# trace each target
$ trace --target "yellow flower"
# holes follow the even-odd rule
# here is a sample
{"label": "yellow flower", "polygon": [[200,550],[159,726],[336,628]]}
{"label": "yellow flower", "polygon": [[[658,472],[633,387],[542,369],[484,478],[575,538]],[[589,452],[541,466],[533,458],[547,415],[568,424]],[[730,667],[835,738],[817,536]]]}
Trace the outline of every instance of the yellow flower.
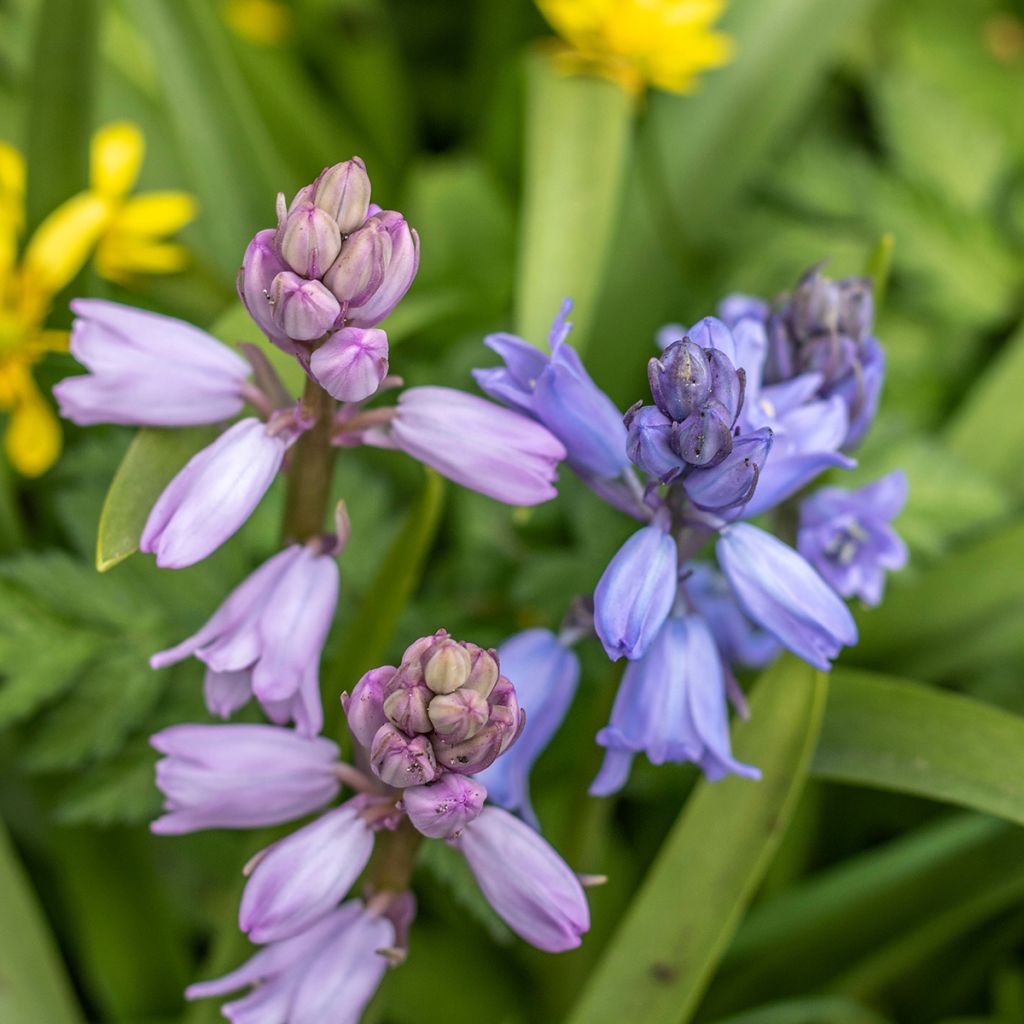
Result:
{"label": "yellow flower", "polygon": [[236,34],[250,42],[260,45],[275,45],[281,43],[288,35],[291,29],[291,13],[285,5],[275,0],[224,0],[222,7],[223,17],[229,26]]}
{"label": "yellow flower", "polygon": [[725,64],[731,57],[732,47],[729,37],[711,30],[727,0],[536,0],[542,13],[569,46],[560,54],[560,62],[568,71],[596,73],[616,81],[630,92],[638,92],[647,84],[672,92],[683,93],[693,91],[698,73]]}
{"label": "yellow flower", "polygon": [[59,426],[52,409],[34,382],[30,368],[47,353],[67,349],[67,332],[47,330],[44,325],[55,296],[72,281],[92,255],[98,272],[113,280],[128,283],[137,274],[174,272],[185,267],[187,250],[164,239],[194,217],[197,204],[188,194],[174,192],[156,192],[128,196],[138,176],[144,153],[144,140],[138,127],[124,121],[106,126],[93,135],[89,189],[72,197],[47,216],[26,243],[20,266],[17,259],[18,243],[24,228],[25,165],[20,152],[0,141],[0,410],[10,413],[3,445],[10,461],[24,475],[42,474],[57,458],[61,445]]}

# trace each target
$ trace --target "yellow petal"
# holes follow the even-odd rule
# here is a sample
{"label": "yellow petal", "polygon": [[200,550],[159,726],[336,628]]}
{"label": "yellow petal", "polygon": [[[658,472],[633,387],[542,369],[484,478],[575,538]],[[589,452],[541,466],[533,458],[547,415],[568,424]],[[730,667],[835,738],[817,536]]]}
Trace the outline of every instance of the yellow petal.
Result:
{"label": "yellow petal", "polygon": [[136,181],[144,158],[145,144],[144,137],[138,126],[130,121],[110,123],[96,131],[91,141],[90,180],[92,189],[112,198],[120,198],[127,194]]}
{"label": "yellow petal", "polygon": [[176,243],[156,242],[136,236],[122,235],[112,235],[103,239],[97,251],[95,265],[97,272],[106,278],[120,284],[132,284],[132,278],[140,274],[166,274],[179,272],[188,265],[190,258],[189,250]]}
{"label": "yellow petal", "polygon": [[25,160],[21,153],[10,144],[0,140],[0,194],[9,194],[19,201],[23,200],[25,192],[26,177]]}
{"label": "yellow petal", "polygon": [[0,281],[7,276],[14,264],[17,250],[17,240],[24,223],[25,163],[21,153],[11,145],[0,140]]}
{"label": "yellow petal", "polygon": [[273,45],[282,42],[287,36],[291,28],[291,15],[287,8],[275,0],[225,0],[222,6],[223,16],[229,27],[241,37],[251,42],[263,45]]}
{"label": "yellow petal", "polygon": [[195,218],[198,211],[198,201],[188,193],[172,191],[158,192],[154,191],[134,196],[125,201],[111,221],[108,232],[115,234],[120,232],[153,238],[174,233]]}
{"label": "yellow petal", "polygon": [[62,442],[58,419],[32,383],[13,409],[4,439],[6,452],[11,463],[18,471],[27,476],[36,476],[42,473],[54,463],[59,455]]}
{"label": "yellow petal", "polygon": [[40,291],[53,295],[72,280],[88,259],[91,252],[109,224],[115,210],[110,200],[93,192],[83,192],[69,199],[49,215],[35,231],[26,249],[24,260],[25,274]]}

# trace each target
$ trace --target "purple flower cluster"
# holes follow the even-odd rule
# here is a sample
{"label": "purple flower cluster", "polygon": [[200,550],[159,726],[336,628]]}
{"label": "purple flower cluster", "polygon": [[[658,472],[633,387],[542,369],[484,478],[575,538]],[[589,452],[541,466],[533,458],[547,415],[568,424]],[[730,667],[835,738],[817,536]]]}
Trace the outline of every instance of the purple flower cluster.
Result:
{"label": "purple flower cluster", "polygon": [[[872,334],[871,282],[860,279],[830,281],[816,268],[773,304],[739,294],[723,301],[720,318],[707,317],[688,329],[671,325],[658,334],[663,352],[648,365],[651,403],[638,402],[621,418],[608,397],[598,389],[567,342],[566,308],[554,322],[548,357],[518,338],[498,334],[485,342],[503,357],[505,367],[476,371],[476,379],[488,394],[543,423],[564,444],[570,466],[598,495],[643,524],[615,554],[594,589],[592,627],[609,657],[629,661],[608,725],[597,736],[607,755],[591,792],[605,796],[625,784],[634,755],[644,752],[652,763],[694,762],[711,781],[732,773],[758,778],[758,771],[731,756],[727,703],[747,713],[733,670],[765,665],[784,647],[823,671],[858,634],[843,598],[856,595],[872,605],[880,599],[885,571],[902,568],[908,553],[888,522],[903,508],[906,482],[898,472],[854,493],[828,487],[800,501],[796,549],[748,520],[778,508],[829,468],[852,468],[848,451],[860,441],[877,408],[884,367],[882,348]],[[532,678],[548,680],[552,699],[528,720],[521,747],[531,755],[491,797],[529,816],[526,781],[531,764],[566,714],[578,668],[552,634],[548,643],[533,643]],[[511,650],[525,643],[525,634],[506,643]]]}
{"label": "purple flower cluster", "polygon": [[[289,821],[319,810],[318,817],[252,858],[238,916],[241,929],[262,948],[247,964],[223,978],[190,987],[189,998],[224,994],[252,984],[252,992],[223,1009],[232,1020],[289,1022],[357,1019],[388,965],[402,960],[416,903],[406,884],[391,873],[368,872],[361,899],[344,900],[380,842],[411,851],[424,838],[443,839],[464,855],[486,898],[514,932],[542,950],[557,952],[577,947],[590,921],[581,881],[534,830],[503,809],[485,805],[487,787],[475,774],[496,765],[517,740],[525,723],[514,685],[503,673],[498,653],[454,640],[443,629],[410,645],[399,665],[371,669],[342,700],[355,745],[352,763],[341,762],[336,744],[276,726],[224,725],[171,727],[152,739],[164,758],[158,764],[158,783],[165,796],[167,813],[152,826],[160,833],[181,833],[216,827],[243,828]],[[344,783],[357,793],[338,806],[330,806]]]}

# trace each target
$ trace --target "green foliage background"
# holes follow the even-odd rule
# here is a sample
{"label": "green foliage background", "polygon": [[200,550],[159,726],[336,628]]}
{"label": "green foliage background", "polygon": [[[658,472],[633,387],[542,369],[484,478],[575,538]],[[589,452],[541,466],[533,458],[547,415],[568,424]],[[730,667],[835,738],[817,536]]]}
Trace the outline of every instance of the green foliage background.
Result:
{"label": "green foliage background", "polygon": [[[421,910],[408,963],[390,974],[366,1019],[390,1024],[535,1021],[754,1024],[1020,1024],[1024,1019],[1024,210],[1024,8],[1018,0],[733,0],[726,19],[738,56],[689,98],[650,94],[635,113],[606,82],[578,96],[529,55],[549,30],[528,0],[294,0],[289,37],[265,46],[234,35],[215,0],[0,0],[0,134],[28,153],[30,222],[83,186],[91,128],[122,116],[142,124],[149,145],[141,186],[194,191],[203,214],[183,235],[195,257],[188,273],[126,293],[87,274],[74,291],[130,301],[209,325],[231,342],[253,334],[234,298],[233,277],[248,237],[272,220],[275,192],[291,193],[326,165],[359,152],[371,168],[376,198],[405,212],[423,238],[422,272],[390,326],[394,365],[409,382],[469,386],[484,332],[518,325],[535,337],[552,312],[550,288],[576,292],[578,335],[596,378],[624,408],[641,395],[654,330],[666,321],[693,322],[730,289],[772,296],[823,257],[834,275],[862,272],[884,233],[896,241],[880,329],[890,366],[883,407],[851,482],[904,466],[912,494],[899,526],[913,553],[880,609],[857,612],[863,637],[828,680],[786,659],[755,685],[753,721],[735,728],[740,755],[766,769],[765,782],[698,783],[691,769],[641,766],[619,802],[585,798],[618,672],[589,647],[575,710],[535,772],[535,793],[545,832],[575,867],[611,878],[591,894],[595,926],[580,952],[547,958],[514,941],[484,906],[458,860],[434,843],[418,869]],[[129,430],[68,428],[64,459],[36,482],[0,466],[0,1014],[3,1024],[212,1022],[216,1005],[181,1006],[183,984],[234,965],[245,953],[234,927],[240,866],[267,836],[220,834],[154,840],[145,825],[159,808],[146,736],[170,722],[205,719],[196,664],[151,673],[147,656],[192,631],[276,541],[282,495],[275,490],[243,532],[210,560],[186,572],[158,572],[139,555],[98,576],[93,565],[103,497],[132,440]],[[566,474],[559,500],[525,515],[439,482],[396,454],[356,451],[340,459],[337,483],[359,539],[342,558],[343,601],[325,658],[325,691],[334,694],[438,625],[487,645],[528,624],[555,625],[570,599],[593,582],[630,527]],[[557,224],[575,156],[594,167],[585,208],[608,245],[596,247]],[[172,467],[196,439],[148,438]],[[51,357],[38,372],[44,385],[76,370],[69,357]]]}

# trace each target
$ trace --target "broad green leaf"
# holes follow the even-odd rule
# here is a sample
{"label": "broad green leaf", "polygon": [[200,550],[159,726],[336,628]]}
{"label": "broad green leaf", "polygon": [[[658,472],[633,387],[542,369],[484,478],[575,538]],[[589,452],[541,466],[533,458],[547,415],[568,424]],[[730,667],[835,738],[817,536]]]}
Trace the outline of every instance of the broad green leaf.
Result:
{"label": "broad green leaf", "polygon": [[92,102],[98,19],[97,0],[45,0],[38,5],[31,79],[27,86],[29,97],[26,152],[28,168],[27,217],[29,229],[33,229],[58,205],[87,186],[89,139],[92,126]]}
{"label": "broad green leaf", "polygon": [[45,918],[38,904],[27,875],[19,862],[2,822],[0,822],[0,1019],[9,1024],[79,1024],[84,1019],[78,1007]]}
{"label": "broad green leaf", "polygon": [[751,721],[736,725],[734,756],[759,767],[764,777],[758,782],[732,777],[714,784],[700,783],[674,826],[633,903],[569,1018],[570,1024],[610,1024],[632,1019],[649,1024],[681,1024],[690,1018],[749,901],[766,870],[786,828],[804,784],[825,703],[826,677],[791,657],[783,658],[762,676],[751,701]]}
{"label": "broad green leaf", "polygon": [[957,456],[986,472],[995,480],[1001,483],[1019,500],[1024,498],[1024,473],[1021,466],[1021,452],[1024,448],[1024,404],[1020,399],[1020,390],[1024,375],[1024,325],[1017,330],[967,394],[946,430],[946,443]]}
{"label": "broad green leaf", "polygon": [[713,1024],[886,1024],[886,1019],[874,1011],[847,999],[828,997],[813,997],[805,999],[793,1000],[771,1004],[719,1020]]}
{"label": "broad green leaf", "polygon": [[425,560],[436,535],[444,497],[444,480],[431,470],[426,469],[423,489],[408,512],[404,522],[383,558],[375,578],[360,600],[358,610],[341,637],[335,659],[336,671],[324,673],[324,704],[328,723],[323,731],[331,733],[331,719],[336,720],[340,708],[338,698],[339,688],[350,689],[364,672],[384,662],[405,606],[418,584]]}
{"label": "broad green leaf", "polygon": [[904,792],[989,813],[1024,825],[1024,719],[991,705],[901,679],[852,670],[838,670],[833,673],[828,704],[813,764],[814,774],[830,780]]}
{"label": "broad green leaf", "polygon": [[528,68],[523,212],[516,295],[516,331],[536,346],[542,345],[564,298],[573,298],[573,345],[585,347],[609,259],[610,247],[619,212],[632,135],[634,100],[617,84],[588,75],[566,75],[556,67],[549,52],[530,54]]}
{"label": "broad green leaf", "polygon": [[160,494],[176,474],[195,453],[213,439],[215,431],[207,426],[181,429],[143,428],[135,437],[113,479],[101,513],[97,541],[96,566],[99,572],[107,571],[137,551],[140,537],[149,513]]}

